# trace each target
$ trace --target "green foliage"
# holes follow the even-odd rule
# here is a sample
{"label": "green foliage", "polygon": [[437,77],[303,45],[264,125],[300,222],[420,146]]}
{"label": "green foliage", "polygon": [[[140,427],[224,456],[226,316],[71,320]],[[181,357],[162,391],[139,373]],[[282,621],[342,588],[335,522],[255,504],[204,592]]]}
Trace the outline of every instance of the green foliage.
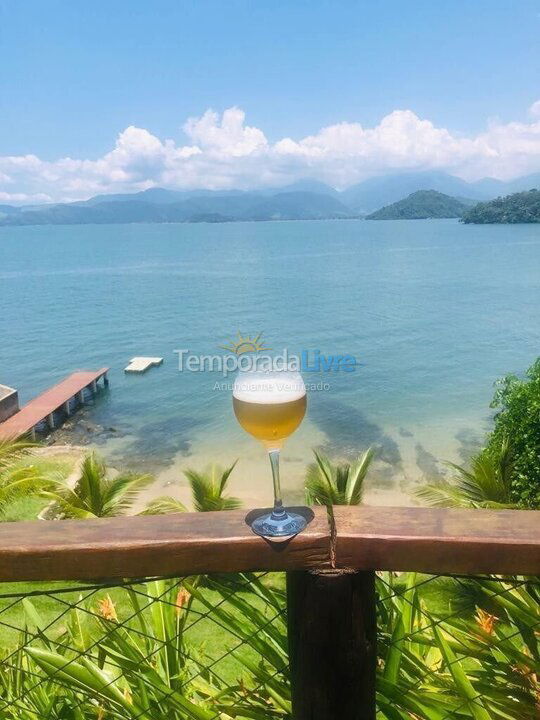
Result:
{"label": "green foliage", "polygon": [[501,446],[492,452],[483,451],[472,457],[470,470],[453,463],[445,464],[454,471],[454,477],[450,480],[426,485],[415,491],[415,495],[427,504],[433,507],[463,507],[499,509],[515,507],[512,495],[512,478],[514,469],[513,458],[513,452],[507,439],[503,438]]}
{"label": "green foliage", "polygon": [[370,448],[353,464],[346,463],[334,464],[325,456],[314,450],[316,461],[307,468],[305,487],[307,503],[323,505],[330,507],[334,505],[359,505],[362,500],[364,485],[364,481],[374,456],[374,450]]}
{"label": "green foliage", "polygon": [[468,206],[466,202],[433,190],[418,190],[407,197],[390,205],[386,206],[367,216],[366,219],[373,220],[414,219],[441,218],[455,218],[461,216]]}
{"label": "green foliage", "polygon": [[[261,720],[290,717],[290,694],[286,677],[287,659],[287,637],[283,613],[284,591],[265,584],[254,575],[238,575],[234,579],[194,577],[179,581],[161,579],[121,590],[125,600],[121,610],[107,594],[96,605],[88,599],[70,610],[62,632],[54,637],[47,624],[31,601],[24,601],[27,629],[19,639],[24,652],[7,654],[8,661],[0,676],[0,701],[5,719],[35,720],[35,713],[52,720],[83,720],[99,718],[154,720],[216,720],[220,718],[251,718]],[[216,658],[193,635],[192,627],[198,626],[205,619],[218,635],[226,627],[227,647],[213,648]],[[233,659],[240,675],[229,681],[225,680],[222,664]],[[13,702],[7,711],[3,704]]]}
{"label": "green foliage", "polygon": [[108,472],[105,464],[95,453],[91,453],[84,460],[82,464],[79,477],[73,485],[67,483],[64,478],[57,478],[51,490],[41,490],[40,495],[54,502],[61,516],[65,518],[86,518],[109,517],[128,514],[131,510],[141,490],[148,486],[153,480],[152,475],[128,473],[111,476]]}
{"label": "green foliage", "polygon": [[[391,720],[466,718],[477,720],[515,720],[518,712],[520,720],[532,720],[537,717],[537,695],[540,685],[536,676],[540,647],[540,639],[531,629],[537,627],[539,614],[538,588],[508,581],[471,581],[468,592],[475,597],[474,603],[467,606],[436,608],[430,593],[431,582],[425,582],[426,578],[409,573],[403,574],[383,573],[378,581],[379,605],[379,651],[381,663],[378,685],[378,702],[382,717]],[[450,598],[460,598],[462,581],[451,580]]]}
{"label": "green foliage", "polygon": [[0,519],[5,520],[9,518],[9,513],[14,503],[21,501],[36,492],[46,482],[38,469],[32,465],[21,465],[22,461],[28,459],[35,444],[23,440],[7,439],[0,439]]}
{"label": "green foliage", "polygon": [[[192,577],[179,581],[161,579],[115,590],[116,603],[107,594],[80,599],[63,619],[61,630],[52,630],[31,599],[23,601],[27,628],[20,636],[18,653],[9,648],[0,676],[0,702],[5,720],[35,720],[36,715],[51,720],[127,719],[166,720],[224,720],[247,718],[254,720],[291,720],[284,590],[282,577],[262,578],[250,573],[233,576]],[[473,720],[536,720],[540,687],[540,635],[534,631],[540,621],[539,587],[518,577],[468,581],[466,603],[461,602],[463,580],[445,579],[450,604],[434,602],[432,587],[441,581],[412,573],[385,573],[377,577],[378,609],[378,661],[377,698],[380,720],[443,720],[450,718]],[[228,640],[204,644],[194,631],[205,621],[218,633],[225,629]],[[223,666],[231,661],[235,662],[233,675]]]}
{"label": "green foliage", "polygon": [[236,465],[236,460],[230,467],[223,469],[218,466],[213,465],[209,473],[202,473],[192,470],[186,470],[185,474],[188,479],[193,495],[195,509],[200,512],[235,509],[241,506],[241,501],[237,498],[225,496],[224,493],[231,473]]}
{"label": "green foliage", "polygon": [[505,197],[500,197],[488,202],[478,204],[463,214],[462,221],[468,223],[484,224],[489,223],[540,223],[540,191],[536,189],[531,190],[512,194]]}
{"label": "green foliage", "polygon": [[35,444],[21,439],[16,439],[0,438],[0,477],[12,468],[14,464],[28,456]]}
{"label": "green foliage", "polygon": [[512,446],[513,467],[511,474],[511,494],[514,501],[522,506],[533,508],[540,507],[540,357],[528,370],[524,379],[510,374],[497,383],[497,389],[491,407],[498,409],[495,419],[495,427],[488,440],[488,453],[499,454],[507,438]]}
{"label": "green foliage", "polygon": [[[212,465],[209,470],[201,472],[190,469],[186,470],[184,474],[188,480],[192,494],[195,511],[202,512],[238,509],[241,505],[241,499],[224,495],[229,478],[237,463],[236,460],[232,465],[224,469],[217,465]],[[159,514],[181,512],[185,512],[186,508],[179,500],[170,496],[162,496],[149,503],[144,514]]]}

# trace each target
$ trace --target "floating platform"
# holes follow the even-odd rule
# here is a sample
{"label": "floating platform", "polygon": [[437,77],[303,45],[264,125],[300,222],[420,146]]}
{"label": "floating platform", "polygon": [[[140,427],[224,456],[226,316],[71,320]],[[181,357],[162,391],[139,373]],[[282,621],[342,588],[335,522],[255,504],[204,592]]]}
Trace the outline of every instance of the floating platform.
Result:
{"label": "floating platform", "polygon": [[0,424],[0,438],[14,438],[28,434],[35,437],[35,427],[46,420],[50,430],[54,430],[56,426],[55,412],[62,409],[67,417],[71,414],[74,404],[84,404],[84,392],[88,389],[93,395],[97,390],[97,381],[102,379],[104,385],[108,385],[107,373],[109,368],[103,368],[95,372],[89,371],[75,372],[67,378],[32,400],[6,420]]}
{"label": "floating platform", "polygon": [[147,371],[150,367],[157,366],[161,365],[163,362],[163,358],[155,357],[136,357],[131,359],[130,363],[125,367],[124,372],[135,373],[143,373]]}

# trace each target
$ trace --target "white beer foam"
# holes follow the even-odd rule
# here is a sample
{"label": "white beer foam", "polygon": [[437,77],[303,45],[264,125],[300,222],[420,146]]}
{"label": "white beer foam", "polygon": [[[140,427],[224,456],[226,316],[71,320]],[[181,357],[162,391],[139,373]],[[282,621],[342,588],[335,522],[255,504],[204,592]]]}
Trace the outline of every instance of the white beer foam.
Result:
{"label": "white beer foam", "polygon": [[305,385],[300,375],[281,378],[271,375],[267,377],[254,376],[250,378],[249,376],[236,379],[233,388],[233,397],[241,401],[259,404],[278,404],[292,402],[301,398],[306,394]]}

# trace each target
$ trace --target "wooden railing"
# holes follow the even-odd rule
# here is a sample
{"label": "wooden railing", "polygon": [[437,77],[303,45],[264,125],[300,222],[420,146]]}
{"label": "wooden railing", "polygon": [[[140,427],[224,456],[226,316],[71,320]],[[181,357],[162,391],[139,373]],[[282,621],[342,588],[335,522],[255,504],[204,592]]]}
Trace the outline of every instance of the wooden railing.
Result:
{"label": "wooden railing", "polygon": [[290,657],[294,720],[371,720],[375,717],[376,605],[374,575],[376,570],[413,571],[437,574],[496,575],[540,575],[540,512],[368,507],[335,507],[330,511],[320,507],[311,509],[309,526],[300,535],[282,542],[273,542],[254,535],[246,522],[246,511],[238,511],[53,522],[0,524],[0,582],[43,580],[90,580],[248,571],[288,571],[288,612]]}

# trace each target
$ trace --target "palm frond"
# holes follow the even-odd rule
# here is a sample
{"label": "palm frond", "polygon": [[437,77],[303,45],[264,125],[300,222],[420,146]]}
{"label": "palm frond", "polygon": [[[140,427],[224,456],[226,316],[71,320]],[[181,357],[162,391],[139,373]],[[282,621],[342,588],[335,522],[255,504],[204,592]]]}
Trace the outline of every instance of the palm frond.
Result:
{"label": "palm frond", "polygon": [[242,501],[238,498],[234,497],[223,497],[218,500],[220,501],[216,503],[215,510],[224,511],[239,509],[242,505]]}
{"label": "palm frond", "polygon": [[133,473],[128,473],[123,475],[119,475],[111,479],[104,485],[102,498],[104,514],[108,515],[110,511],[115,514],[126,512],[130,509],[139,496],[140,492],[154,481],[154,477],[150,474],[144,474],[140,475]]}
{"label": "palm frond", "polygon": [[337,494],[340,498],[346,497],[347,490],[348,486],[351,467],[349,464],[341,464],[336,467],[335,478],[335,483]]}
{"label": "palm frond", "polygon": [[188,480],[191,490],[195,509],[200,512],[208,510],[208,505],[212,500],[212,496],[209,487],[209,480],[195,470],[187,469],[184,473]]}
{"label": "palm frond", "polygon": [[77,504],[71,503],[65,499],[65,497],[52,491],[41,491],[40,496],[53,502],[58,515],[64,518],[79,519],[89,519],[99,517],[82,506]]}
{"label": "palm frond", "polygon": [[223,493],[225,489],[229,478],[237,462],[236,460],[232,465],[225,469],[215,466],[208,472],[201,472],[191,469],[187,469],[184,473],[190,485],[192,493],[194,507],[199,512],[217,511],[237,509],[241,506],[241,502],[238,498],[226,496]]}
{"label": "palm frond", "polygon": [[30,466],[29,467],[17,468],[5,472],[2,476],[2,481],[0,487],[0,516],[4,513],[8,505],[17,500],[37,493],[43,486],[46,481],[36,467]]}
{"label": "palm frond", "polygon": [[106,467],[104,463],[95,453],[90,453],[84,460],[81,467],[81,471],[75,487],[75,491],[87,509],[97,516],[101,515],[103,504],[102,492],[106,477]]}
{"label": "palm frond", "polygon": [[328,506],[339,504],[338,500],[337,491],[333,479],[335,470],[327,457],[315,450],[314,451],[316,462],[308,466],[306,473],[306,479],[305,484],[308,504],[320,504]]}
{"label": "palm frond", "polygon": [[162,514],[187,512],[187,509],[183,503],[177,499],[171,496],[162,496],[156,498],[147,504],[146,508],[138,514],[145,515]]}
{"label": "palm frond", "polygon": [[54,501],[65,517],[109,517],[127,514],[131,509],[141,490],[148,486],[153,480],[153,476],[146,474],[125,473],[111,477],[103,460],[94,453],[90,453],[82,462],[79,476],[73,485],[68,484],[64,478],[57,478],[49,492],[40,492],[42,496]]}
{"label": "palm frond", "polygon": [[6,469],[10,468],[16,463],[28,456],[37,445],[24,439],[10,438],[0,438],[0,477]]}
{"label": "palm frond", "polygon": [[361,503],[363,494],[363,484],[374,455],[373,449],[369,448],[354,464],[344,463],[333,464],[328,457],[314,450],[316,462],[309,465],[307,469],[305,483],[307,504],[319,504],[328,506],[339,505],[356,505]]}
{"label": "palm frond", "polygon": [[506,439],[497,455],[484,450],[471,458],[469,469],[452,462],[445,462],[446,467],[453,471],[453,477],[449,480],[430,484],[415,491],[416,497],[434,507],[510,508],[515,507],[511,493],[511,482],[513,466],[512,457],[512,449]]}
{"label": "palm frond", "polygon": [[364,483],[367,473],[375,455],[375,450],[370,447],[364,453],[351,470],[351,477],[349,483],[347,502],[348,505],[357,505],[361,503],[363,497]]}
{"label": "palm frond", "polygon": [[446,482],[429,484],[415,490],[414,495],[420,500],[430,507],[465,507],[470,506],[459,488]]}
{"label": "palm frond", "polygon": [[236,459],[229,468],[227,468],[221,473],[221,477],[219,486],[221,495],[224,492],[229,478],[237,463],[238,463],[238,459]]}
{"label": "palm frond", "polygon": [[66,478],[61,474],[57,472],[51,476],[47,487],[40,488],[38,495],[49,498],[51,493],[60,498],[65,503],[81,509],[85,507],[85,500],[78,491],[77,483],[73,487],[66,483]]}

